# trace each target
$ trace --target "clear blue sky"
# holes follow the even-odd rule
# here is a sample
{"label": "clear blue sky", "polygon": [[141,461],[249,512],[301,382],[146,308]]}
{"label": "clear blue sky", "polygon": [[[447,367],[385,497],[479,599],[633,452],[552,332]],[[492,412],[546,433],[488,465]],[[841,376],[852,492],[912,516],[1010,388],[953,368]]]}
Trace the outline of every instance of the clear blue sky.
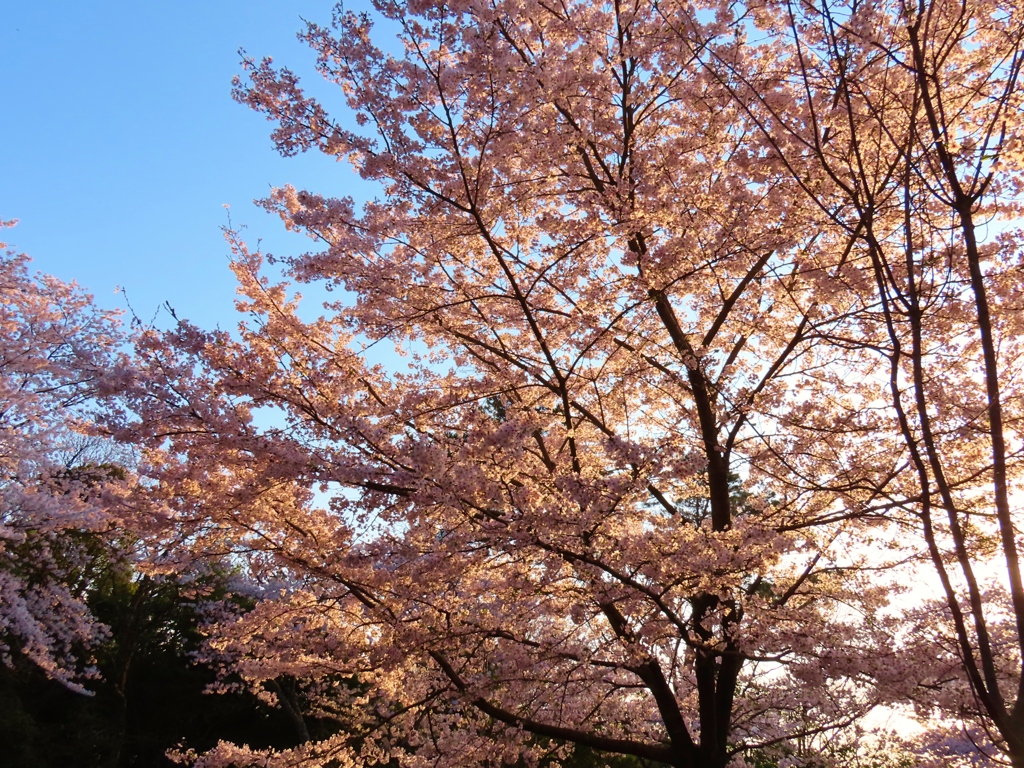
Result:
{"label": "clear blue sky", "polygon": [[311,248],[313,242],[285,231],[278,219],[251,205],[272,187],[289,183],[325,194],[367,196],[347,164],[312,154],[284,160],[274,152],[269,137],[271,123],[230,99],[231,76],[239,72],[239,47],[256,57],[266,55],[302,74],[311,71],[314,54],[295,39],[304,18],[326,24],[331,18],[331,0],[63,0],[0,0],[0,219],[20,219],[20,224],[0,237],[33,257],[35,268],[84,285],[106,307],[125,306],[114,286],[124,286],[138,315],[147,320],[164,300],[201,325],[233,327],[234,285],[220,228],[228,220],[223,204],[229,204],[234,225],[247,225],[246,237],[279,254]]}

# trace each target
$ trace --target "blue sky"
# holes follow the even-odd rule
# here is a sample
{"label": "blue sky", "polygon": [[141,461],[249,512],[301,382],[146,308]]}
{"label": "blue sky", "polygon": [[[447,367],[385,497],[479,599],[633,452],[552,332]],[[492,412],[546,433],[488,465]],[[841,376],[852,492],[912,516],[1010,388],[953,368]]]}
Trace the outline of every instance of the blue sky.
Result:
{"label": "blue sky", "polygon": [[0,0],[0,99],[4,116],[0,126],[0,219],[20,219],[20,224],[0,237],[33,258],[35,268],[84,285],[104,307],[125,307],[114,287],[123,286],[137,314],[147,320],[165,300],[181,315],[205,325],[233,326],[234,285],[220,228],[228,221],[223,204],[229,204],[233,224],[247,226],[246,237],[279,254],[304,250],[313,242],[285,231],[280,222],[251,203],[272,187],[289,183],[325,194],[365,197],[368,192],[348,166],[314,154],[284,159],[275,154],[269,138],[271,123],[230,99],[231,77],[240,71],[238,49],[243,46],[252,57],[270,56],[301,74],[311,72],[313,53],[295,39],[304,19],[329,23],[331,0],[108,0],[97,2],[38,0]]}

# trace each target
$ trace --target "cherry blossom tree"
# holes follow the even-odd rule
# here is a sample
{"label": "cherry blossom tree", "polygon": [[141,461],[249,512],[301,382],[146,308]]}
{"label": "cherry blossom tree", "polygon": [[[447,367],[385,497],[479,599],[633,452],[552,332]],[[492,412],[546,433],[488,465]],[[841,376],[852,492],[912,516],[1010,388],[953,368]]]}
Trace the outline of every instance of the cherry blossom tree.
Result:
{"label": "cherry blossom tree", "polygon": [[79,408],[95,393],[97,384],[113,363],[119,339],[116,317],[92,307],[91,298],[76,287],[49,276],[29,274],[26,257],[6,249],[0,257],[0,425],[0,653],[7,664],[14,654],[23,654],[52,677],[75,689],[88,657],[87,650],[104,632],[89,614],[74,583],[88,556],[82,535],[108,530],[115,522],[103,493],[114,478],[111,470],[81,459],[93,449],[81,433],[86,425]]}
{"label": "cherry blossom tree", "polygon": [[[764,136],[751,108],[704,65],[710,52],[741,67],[742,42],[726,9],[689,18],[691,47],[682,45],[662,6],[547,2],[380,3],[376,12],[404,46],[397,58],[374,45],[370,18],[337,10],[332,29],[310,24],[303,35],[363,129],[350,131],[270,60],[247,60],[235,96],[275,120],[274,141],[284,154],[315,149],[351,163],[382,195],[358,211],[352,201],[282,187],[264,203],[290,227],[308,233],[320,250],[282,260],[290,277],[340,291],[325,317],[304,320],[289,286],[266,273],[269,255],[252,251],[230,232],[244,321],[235,335],[181,323],[169,332],[141,331],[135,373],[119,382],[126,404],[110,421],[114,435],[148,445],[146,492],[182,543],[178,557],[234,556],[266,590],[253,612],[220,627],[210,647],[267,698],[276,679],[299,680],[308,711],[345,722],[345,731],[283,754],[226,744],[198,759],[201,764],[485,765],[557,757],[577,746],[685,768],[720,768],[751,754],[807,765],[825,758],[817,744],[882,701],[904,697],[928,671],[896,647],[886,603],[885,556],[863,549],[865,539],[888,535],[879,493],[903,468],[899,452],[865,437],[866,422],[840,406],[858,398],[856,376],[887,374],[872,350],[826,343],[857,321],[861,298],[833,288],[848,254]],[[379,345],[407,355],[402,366],[371,362]],[[845,445],[856,445],[858,463],[844,461]]]}
{"label": "cherry blossom tree", "polygon": [[[882,392],[892,412],[890,433],[899,436],[908,471],[892,478],[883,495],[918,526],[944,595],[945,657],[960,660],[966,686],[939,703],[954,713],[974,712],[985,732],[980,741],[996,747],[1015,766],[1024,765],[1024,592],[1021,573],[1022,410],[1021,241],[1021,71],[1024,21],[1014,4],[998,2],[921,2],[903,3],[769,3],[757,10],[760,37],[751,40],[747,56],[764,49],[761,70],[753,73],[710,53],[704,63],[747,109],[780,160],[846,244],[849,295],[859,295],[858,325],[861,345],[874,347],[888,368]],[[688,22],[680,16],[674,23],[681,40],[693,41]]]}

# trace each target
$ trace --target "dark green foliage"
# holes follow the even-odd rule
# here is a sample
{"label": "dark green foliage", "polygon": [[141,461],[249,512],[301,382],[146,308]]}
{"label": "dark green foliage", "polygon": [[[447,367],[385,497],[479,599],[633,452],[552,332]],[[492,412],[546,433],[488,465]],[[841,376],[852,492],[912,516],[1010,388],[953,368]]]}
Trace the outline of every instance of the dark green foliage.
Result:
{"label": "dark green foliage", "polygon": [[600,753],[584,746],[576,746],[568,759],[561,761],[563,768],[669,768],[662,764],[627,755],[615,755]]}
{"label": "dark green foliage", "polygon": [[[854,740],[836,745],[827,745],[819,748],[819,753],[826,758],[820,761],[812,759],[804,764],[811,768],[826,768],[826,766],[841,765],[847,768],[914,768],[916,762],[913,756],[897,748],[891,750],[883,744],[863,752]],[[745,755],[749,768],[778,768],[781,757],[774,757],[762,751],[756,751]],[[793,754],[785,749],[775,750],[785,755]]]}
{"label": "dark green foliage", "polygon": [[261,704],[246,692],[212,695],[203,692],[216,679],[213,670],[193,663],[193,655],[203,642],[200,630],[204,602],[228,599],[225,575],[211,572],[186,584],[140,576],[119,557],[95,551],[87,573],[78,574],[86,583],[87,602],[96,617],[110,628],[110,638],[94,651],[100,678],[86,685],[94,695],[80,695],[49,679],[29,662],[16,658],[12,667],[0,669],[0,766],[14,768],[121,768],[171,765],[164,752],[180,744],[206,750],[222,739],[263,747],[288,747],[298,742],[293,725],[282,712]]}

